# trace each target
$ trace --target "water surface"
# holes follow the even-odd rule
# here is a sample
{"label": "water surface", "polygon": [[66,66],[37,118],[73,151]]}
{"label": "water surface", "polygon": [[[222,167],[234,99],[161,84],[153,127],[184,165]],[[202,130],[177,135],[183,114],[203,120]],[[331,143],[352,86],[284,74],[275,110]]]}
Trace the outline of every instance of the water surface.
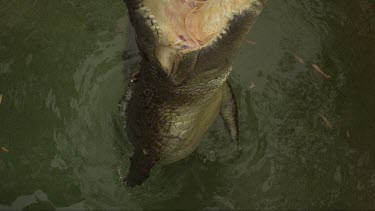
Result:
{"label": "water surface", "polygon": [[[271,0],[254,27],[236,60],[231,78],[240,109],[241,144],[243,149],[239,154],[235,152],[221,121],[217,121],[204,139],[198,150],[187,159],[167,167],[156,167],[144,186],[131,190],[122,186],[119,181],[127,170],[132,149],[122,128],[117,103],[126,89],[127,75],[135,66],[137,59],[134,41],[129,31],[125,7],[120,0],[94,1],[50,1],[44,0],[16,1],[0,1],[0,93],[3,97],[0,107],[0,145],[9,151],[0,150],[0,209],[217,209],[373,209],[375,205],[375,51],[375,7],[373,1],[341,0]],[[313,63],[332,78],[327,80],[313,68]]]}

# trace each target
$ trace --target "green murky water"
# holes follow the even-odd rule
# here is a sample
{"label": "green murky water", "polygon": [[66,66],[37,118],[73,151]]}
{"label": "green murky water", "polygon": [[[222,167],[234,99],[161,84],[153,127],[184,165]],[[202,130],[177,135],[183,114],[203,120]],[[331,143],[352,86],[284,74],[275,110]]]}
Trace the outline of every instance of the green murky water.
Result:
{"label": "green murky water", "polygon": [[[120,185],[119,178],[127,169],[132,148],[119,124],[117,105],[126,85],[126,73],[136,62],[134,43],[129,33],[125,7],[120,0],[96,1],[0,0],[0,92],[2,99],[0,106],[0,161],[0,209],[209,209],[345,209],[375,209],[375,7],[373,1],[359,0],[275,0],[270,2],[254,28],[236,61],[231,79],[240,107],[241,140],[243,149],[241,155],[235,155],[220,121],[210,130],[200,148],[187,159],[167,167],[156,167],[148,181],[141,187],[131,190]],[[316,64],[332,79],[325,79],[311,65]]]}

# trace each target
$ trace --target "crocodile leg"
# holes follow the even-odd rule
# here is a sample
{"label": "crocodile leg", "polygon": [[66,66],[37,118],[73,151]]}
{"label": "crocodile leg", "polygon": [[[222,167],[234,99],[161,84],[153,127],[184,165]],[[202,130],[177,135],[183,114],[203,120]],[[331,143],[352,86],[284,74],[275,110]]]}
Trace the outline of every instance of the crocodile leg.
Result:
{"label": "crocodile leg", "polygon": [[238,111],[237,104],[234,93],[231,86],[228,80],[224,88],[223,99],[223,101],[221,109],[220,114],[223,119],[225,123],[225,125],[231,137],[232,141],[236,143],[239,147],[239,130],[238,115]]}
{"label": "crocodile leg", "polygon": [[155,156],[153,152],[150,153],[145,150],[139,150],[139,148],[136,148],[134,154],[130,159],[131,162],[129,170],[129,174],[127,176],[124,180],[124,182],[126,182],[128,187],[134,187],[143,183],[149,176],[152,168],[155,164],[157,161],[155,160],[156,154]]}

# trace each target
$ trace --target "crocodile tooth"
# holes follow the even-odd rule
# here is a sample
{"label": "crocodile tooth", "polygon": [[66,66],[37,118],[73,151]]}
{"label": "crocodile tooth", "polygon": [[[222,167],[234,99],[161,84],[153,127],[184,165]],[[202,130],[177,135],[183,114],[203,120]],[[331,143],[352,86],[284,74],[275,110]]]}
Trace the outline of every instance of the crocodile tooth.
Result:
{"label": "crocodile tooth", "polygon": [[138,8],[139,9],[143,7],[143,3],[139,3],[138,6],[137,4],[135,8]]}
{"label": "crocodile tooth", "polygon": [[241,13],[241,11],[239,10],[237,10],[232,13],[235,15],[240,15]]}
{"label": "crocodile tooth", "polygon": [[150,19],[154,19],[155,17],[155,15],[150,15],[148,16]]}
{"label": "crocodile tooth", "polygon": [[143,10],[137,9],[139,10],[135,10],[135,12],[142,16],[143,16],[144,12]]}
{"label": "crocodile tooth", "polygon": [[146,21],[146,24],[150,27],[152,27],[153,26],[151,22],[150,21]]}
{"label": "crocodile tooth", "polygon": [[225,14],[226,17],[230,20],[234,19],[233,18],[233,14]]}
{"label": "crocodile tooth", "polygon": [[256,8],[261,6],[261,3],[257,1],[256,0],[253,4],[253,6],[257,7]]}

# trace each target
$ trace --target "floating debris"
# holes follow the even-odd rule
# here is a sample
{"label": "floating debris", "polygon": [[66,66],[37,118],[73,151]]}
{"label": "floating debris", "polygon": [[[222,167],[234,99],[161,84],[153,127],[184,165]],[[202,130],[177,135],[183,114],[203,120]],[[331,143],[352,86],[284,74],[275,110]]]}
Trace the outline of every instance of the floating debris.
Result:
{"label": "floating debris", "polygon": [[1,93],[0,96],[0,105],[2,103],[3,97]]}
{"label": "floating debris", "polygon": [[348,129],[346,132],[347,137],[350,138],[350,135]]}
{"label": "floating debris", "polygon": [[333,127],[333,126],[329,121],[323,114],[319,112],[318,115],[321,117],[325,124],[327,128],[332,129]]}
{"label": "floating debris", "polygon": [[246,42],[252,45],[256,45],[257,43],[255,41],[251,40],[246,40]]}
{"label": "floating debris", "polygon": [[7,153],[10,151],[5,147],[3,146],[2,145],[1,150]]}
{"label": "floating debris", "polygon": [[298,56],[294,53],[293,54],[294,56],[299,63],[304,64],[305,64],[304,60],[300,57]]}
{"label": "floating debris", "polygon": [[323,72],[321,68],[316,64],[312,64],[312,66],[314,69],[315,70],[319,73],[325,78],[327,79],[331,79],[332,77],[329,75]]}

